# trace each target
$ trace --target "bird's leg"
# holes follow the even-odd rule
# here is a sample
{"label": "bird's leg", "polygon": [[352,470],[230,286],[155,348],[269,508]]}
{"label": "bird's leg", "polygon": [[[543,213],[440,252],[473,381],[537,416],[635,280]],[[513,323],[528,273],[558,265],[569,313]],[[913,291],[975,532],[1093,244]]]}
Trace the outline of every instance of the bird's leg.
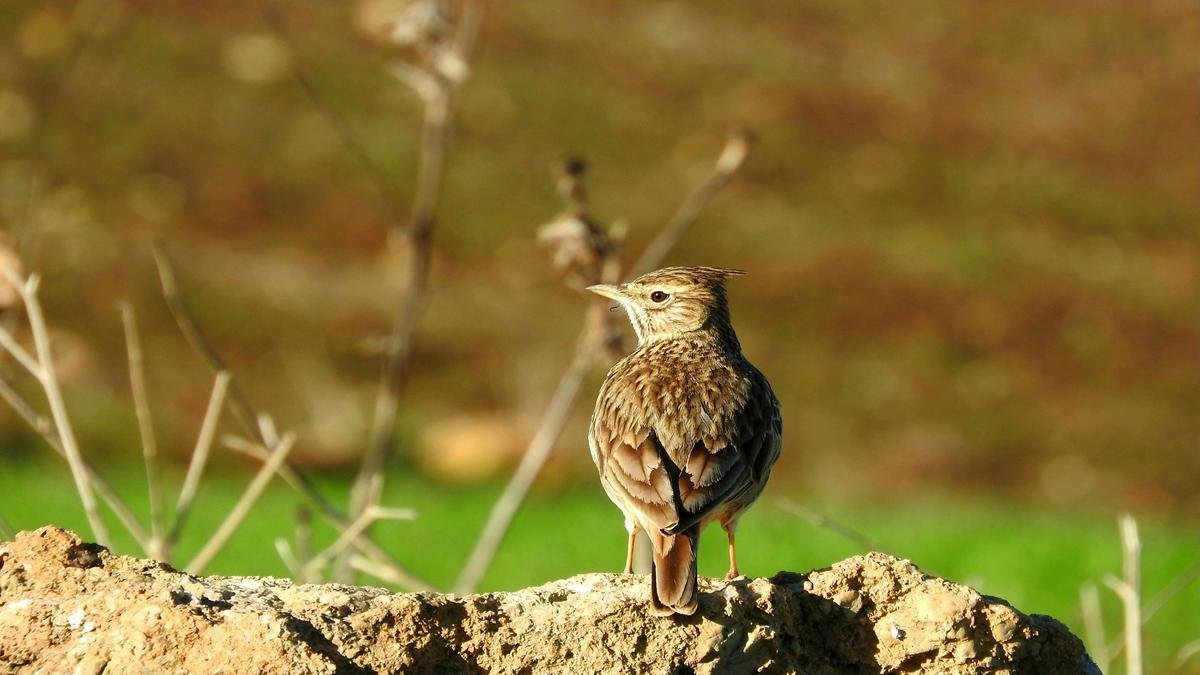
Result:
{"label": "bird's leg", "polygon": [[738,569],[736,558],[735,533],[736,523],[731,523],[723,522],[722,526],[726,533],[728,538],[728,545],[730,565],[729,570],[725,578],[726,581],[730,581],[740,576]]}
{"label": "bird's leg", "polygon": [[624,571],[624,574],[634,574],[633,563],[637,537],[640,527],[635,523],[629,531],[627,555]]}

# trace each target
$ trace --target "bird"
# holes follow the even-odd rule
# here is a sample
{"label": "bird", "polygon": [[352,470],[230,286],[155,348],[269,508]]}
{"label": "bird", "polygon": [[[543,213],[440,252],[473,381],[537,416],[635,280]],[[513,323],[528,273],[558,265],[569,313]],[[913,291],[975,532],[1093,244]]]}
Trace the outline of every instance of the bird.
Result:
{"label": "bird", "polygon": [[728,538],[729,568],[726,581],[739,577],[734,534],[741,516],[760,495],[781,449],[782,421],[779,403],[766,377],[744,357],[730,318],[725,281],[745,271],[713,267],[690,266],[661,268],[623,284],[594,284],[586,289],[614,301],[626,312],[637,338],[637,346],[610,369],[600,389],[589,429],[589,449],[607,496],[623,512],[628,539],[625,573],[631,574],[636,536],[645,530],[652,544],[650,611],[657,616],[694,615],[698,606],[697,548],[701,530],[710,522],[719,522]]}

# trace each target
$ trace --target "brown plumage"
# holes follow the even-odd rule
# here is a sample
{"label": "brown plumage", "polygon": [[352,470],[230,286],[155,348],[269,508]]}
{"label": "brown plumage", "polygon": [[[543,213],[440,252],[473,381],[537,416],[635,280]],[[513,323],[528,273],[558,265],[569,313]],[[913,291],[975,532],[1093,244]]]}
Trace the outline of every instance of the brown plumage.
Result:
{"label": "brown plumage", "polygon": [[639,529],[648,532],[653,550],[651,609],[661,615],[694,613],[697,606],[696,554],[700,532],[708,522],[719,521],[728,536],[730,557],[729,579],[738,575],[733,536],[740,516],[761,493],[780,448],[781,420],[778,402],[766,378],[744,358],[729,316],[724,281],[742,271],[704,267],[674,267],[651,272],[627,284],[590,286],[589,290],[617,301],[628,315],[639,341],[635,350],[611,368],[601,388],[590,428],[589,445],[606,493],[624,514],[629,538],[626,572],[631,572],[634,542]]}

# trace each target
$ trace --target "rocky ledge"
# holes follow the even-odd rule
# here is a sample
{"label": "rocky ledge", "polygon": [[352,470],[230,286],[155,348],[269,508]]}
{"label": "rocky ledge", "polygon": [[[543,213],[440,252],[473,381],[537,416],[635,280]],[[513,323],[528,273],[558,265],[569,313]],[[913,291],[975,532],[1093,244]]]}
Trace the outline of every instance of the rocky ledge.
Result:
{"label": "rocky ledge", "polygon": [[923,573],[913,563],[877,553],[851,558],[823,570],[728,582],[704,580],[700,611],[693,617],[661,619],[645,611],[648,588],[645,578],[615,574],[586,574],[519,591],[460,596],[425,593],[391,593],[381,589],[330,584],[302,585],[279,579],[254,577],[192,577],[159,562],[117,555],[59,528],[45,527],[0,544],[0,671],[101,673],[152,672],[263,673],[452,672],[606,672],[987,673],[1098,673],[1079,640],[1054,618],[1024,614],[1001,600]]}

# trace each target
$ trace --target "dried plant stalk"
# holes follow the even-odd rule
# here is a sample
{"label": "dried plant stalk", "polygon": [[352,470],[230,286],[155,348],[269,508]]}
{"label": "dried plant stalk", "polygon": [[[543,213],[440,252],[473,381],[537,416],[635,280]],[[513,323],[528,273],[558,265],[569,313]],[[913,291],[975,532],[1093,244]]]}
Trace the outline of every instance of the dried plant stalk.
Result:
{"label": "dried plant stalk", "polygon": [[[407,239],[408,258],[404,267],[404,281],[395,319],[386,343],[386,360],[381,371],[367,447],[351,492],[350,515],[356,517],[378,502],[382,487],[382,473],[395,445],[395,428],[400,395],[408,379],[414,332],[423,307],[428,283],[432,251],[432,241],[444,178],[453,102],[465,78],[448,76],[435,62],[427,65],[429,73],[397,64],[398,78],[409,83],[424,104],[420,141],[417,182],[409,221],[403,229],[397,228],[394,233]],[[479,26],[480,2],[467,0],[463,5],[455,36],[446,48],[465,73],[467,60],[473,49]],[[419,72],[421,77],[410,77],[413,71]]]}
{"label": "dried plant stalk", "polygon": [[[113,513],[138,544],[145,555],[149,555],[150,549],[149,535],[128,506],[115,491],[94,469],[85,459],[83,463],[84,469],[97,495]],[[57,455],[66,461],[67,455],[51,422],[37,412],[12,386],[8,381],[0,376],[0,395],[34,431],[40,435]]]}
{"label": "dried plant stalk", "polygon": [[[360,536],[352,542],[354,548],[360,551],[375,569],[386,570],[387,576],[373,575],[379,578],[390,581],[405,589],[416,591],[435,591],[432,585],[408,571],[386,552],[369,538]],[[261,445],[235,436],[226,435],[221,438],[221,442],[231,449],[261,461],[266,461],[268,455]],[[343,531],[351,524],[343,519],[335,520],[327,513],[323,513],[330,524],[339,532]],[[304,491],[289,480],[285,462],[279,469],[280,476],[302,495]]]}
{"label": "dried plant stalk", "polygon": [[320,569],[350,548],[353,544],[371,524],[381,519],[402,520],[410,520],[416,517],[416,512],[409,509],[398,509],[379,507],[370,507],[348,527],[341,534],[332,544],[310,559],[305,565],[302,571],[302,578],[317,578]]}
{"label": "dried plant stalk", "polygon": [[[189,344],[204,360],[209,366],[214,375],[223,372],[230,372],[221,356],[215,350],[194,319],[180,292],[173,263],[161,243],[155,242],[153,252],[163,297],[178,328]],[[228,386],[228,402],[231,410],[242,425],[255,437],[259,437],[255,413],[238,384],[231,377]],[[264,444],[266,440],[259,438]]]}
{"label": "dried plant stalk", "polygon": [[219,371],[216,376],[205,413],[189,463],[185,478],[176,502],[174,518],[168,536],[167,545],[168,551],[177,543],[187,519],[205,467],[207,463],[216,429],[226,398],[230,377],[226,371]]}
{"label": "dried plant stalk", "polygon": [[[434,590],[429,585],[397,566],[382,564],[372,558],[355,554],[347,557],[347,565],[355,570],[376,578],[393,585],[405,588],[414,588],[420,590]],[[356,547],[363,539],[359,538],[355,543]]]}
{"label": "dried plant stalk", "polygon": [[129,303],[121,303],[120,309],[125,337],[131,389],[140,438],[142,442],[143,460],[146,471],[151,533],[149,556],[164,561],[168,560],[164,520],[161,471],[158,462],[158,450],[151,411],[149,405],[141,347],[134,309]]}
{"label": "dried plant stalk", "polygon": [[[207,364],[214,375],[228,371],[224,361],[211,345],[198,326],[180,292],[173,263],[162,246],[155,244],[154,253],[164,299],[180,331],[188,342]],[[338,508],[326,499],[304,473],[285,462],[280,468],[280,474],[294,489],[318,507],[319,512],[329,520],[340,527],[347,525],[348,521]],[[244,430],[259,443],[266,447],[272,447],[273,443],[263,435],[262,428],[257,421],[259,417],[231,375],[227,390],[228,406]]]}
{"label": "dried plant stalk", "polygon": [[279,467],[284,461],[294,445],[296,437],[290,433],[284,435],[272,451],[223,522],[201,550],[185,568],[189,574],[198,575],[209,565],[243,521],[260,497]]}
{"label": "dried plant stalk", "polygon": [[700,214],[702,210],[728,182],[743,164],[749,152],[752,141],[752,134],[745,130],[739,130],[730,134],[719,156],[705,179],[695,187],[668,222],[644,250],[642,254],[630,268],[629,277],[635,277],[653,270],[679,242]]}
{"label": "dried plant stalk", "polygon": [[55,372],[48,334],[37,293],[40,280],[36,275],[32,275],[26,280],[19,277],[12,269],[6,267],[2,270],[7,279],[18,292],[25,307],[35,346],[36,360],[21,348],[6,329],[0,328],[0,344],[39,381],[46,397],[57,434],[69,464],[76,489],[94,537],[100,545],[109,546],[111,542],[107,528],[100,513],[89,473],[86,468],[68,415]]}
{"label": "dried plant stalk", "polygon": [[274,545],[277,553],[287,569],[292,578],[304,583],[308,583],[308,580],[304,572],[303,567],[292,550],[290,542],[286,539],[281,537],[274,540]]}
{"label": "dried plant stalk", "polygon": [[1122,514],[1119,520],[1119,528],[1121,537],[1123,577],[1119,579],[1111,576],[1105,579],[1106,583],[1122,601],[1124,612],[1124,642],[1126,669],[1127,675],[1143,675],[1142,647],[1141,584],[1141,572],[1140,568],[1141,546],[1136,520],[1130,514]]}

